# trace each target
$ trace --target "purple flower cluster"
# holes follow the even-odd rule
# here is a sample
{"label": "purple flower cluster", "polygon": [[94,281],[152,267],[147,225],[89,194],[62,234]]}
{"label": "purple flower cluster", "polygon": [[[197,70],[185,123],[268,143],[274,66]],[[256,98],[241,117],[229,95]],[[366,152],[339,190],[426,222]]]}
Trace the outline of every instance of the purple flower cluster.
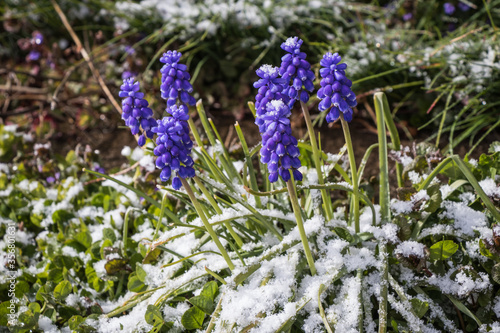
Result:
{"label": "purple flower cluster", "polygon": [[134,78],[124,79],[124,83],[120,87],[119,97],[124,98],[122,102],[123,112],[122,117],[125,121],[126,125],[130,127],[133,135],[139,134],[140,127],[144,132],[139,138],[138,143],[141,147],[146,143],[146,137],[152,139],[154,134],[151,129],[156,125],[156,121],[153,117],[153,111],[148,106],[148,102],[144,98],[144,93],[140,92],[140,87],[139,82],[134,82]]}
{"label": "purple flower cluster", "polygon": [[298,157],[300,154],[297,146],[298,142],[292,135],[290,122],[289,118],[291,114],[289,107],[283,101],[273,100],[266,105],[266,112],[258,117],[264,121],[260,128],[262,135],[261,162],[268,164],[269,178],[270,183],[276,182],[280,176],[286,183],[290,178],[290,171],[292,171],[294,179],[299,181],[302,180],[302,175],[298,169],[302,165]]}
{"label": "purple flower cluster", "polygon": [[352,108],[357,105],[356,97],[351,89],[352,83],[345,75],[345,70],[348,66],[344,63],[340,64],[341,58],[338,54],[326,53],[320,63],[321,67],[320,74],[322,78],[320,82],[321,87],[317,93],[318,98],[322,100],[318,107],[320,111],[330,110],[326,117],[327,122],[332,122],[336,120],[340,117],[340,112],[342,112],[345,120],[351,122],[353,113]]}
{"label": "purple flower cluster", "polygon": [[305,103],[309,100],[309,96],[308,91],[311,92],[314,90],[314,86],[313,82],[315,78],[314,74],[309,63],[306,59],[306,53],[299,51],[303,41],[297,37],[291,37],[281,44],[281,48],[289,53],[282,57],[282,61],[279,72],[282,78],[286,80],[286,84],[283,93],[290,98],[290,102],[288,102],[288,106],[292,108],[296,100],[300,100]]}
{"label": "purple flower cluster", "polygon": [[[289,103],[289,97],[282,93],[285,87],[286,80],[279,77],[279,68],[269,65],[262,65],[256,72],[260,79],[254,83],[254,87],[259,89],[256,97],[256,101],[255,105],[256,109],[256,124],[261,128],[264,124],[264,120],[260,116],[266,114],[266,105],[273,100],[281,100],[285,103]],[[262,128],[261,133],[265,132]]]}
{"label": "purple flower cluster", "polygon": [[445,14],[450,15],[452,15],[455,11],[455,6],[452,4],[448,2],[446,2],[443,6]]}
{"label": "purple flower cluster", "polygon": [[191,77],[187,71],[187,66],[184,64],[180,64],[179,61],[182,55],[180,52],[168,50],[160,59],[161,62],[165,64],[160,70],[162,74],[160,91],[161,89],[161,97],[167,100],[167,106],[174,106],[179,98],[182,105],[195,105],[196,101],[194,97],[190,95],[193,91],[193,87],[189,81]]}
{"label": "purple flower cluster", "polygon": [[172,185],[174,189],[178,190],[182,185],[180,178],[187,178],[195,176],[194,163],[191,154],[193,143],[189,135],[189,129],[187,121],[189,119],[188,110],[185,105],[178,106],[174,104],[167,109],[171,117],[163,117],[151,131],[157,134],[156,145],[153,153],[157,156],[156,163],[156,167],[162,170],[160,174],[160,180],[164,182],[168,181],[172,177],[172,172],[177,172],[172,181]]}
{"label": "purple flower cluster", "polygon": [[269,65],[262,65],[256,72],[260,79],[256,82],[255,82],[253,86],[258,89],[255,106],[257,115],[261,115],[265,113],[267,103],[273,100],[282,100],[286,103],[288,103],[289,98],[287,95],[281,94],[285,86],[286,80],[279,77],[279,68]]}

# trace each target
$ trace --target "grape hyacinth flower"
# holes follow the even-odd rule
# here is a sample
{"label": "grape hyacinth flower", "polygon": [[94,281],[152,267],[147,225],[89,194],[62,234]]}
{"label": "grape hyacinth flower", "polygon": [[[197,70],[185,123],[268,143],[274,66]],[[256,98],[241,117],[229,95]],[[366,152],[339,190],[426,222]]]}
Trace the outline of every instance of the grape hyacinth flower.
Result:
{"label": "grape hyacinth flower", "polygon": [[124,79],[124,83],[120,86],[121,90],[118,96],[123,98],[122,105],[123,110],[122,117],[125,121],[126,125],[131,128],[131,131],[133,135],[139,134],[140,127],[145,132],[140,135],[138,142],[139,146],[143,146],[146,141],[146,137],[152,139],[154,134],[151,129],[156,125],[156,121],[153,117],[153,111],[147,106],[149,105],[148,101],[144,99],[144,93],[140,92],[140,87],[139,82],[135,82],[134,78]]}
{"label": "grape hyacinth flower", "polygon": [[298,157],[300,155],[297,141],[293,136],[291,132],[290,117],[291,113],[289,108],[283,101],[273,100],[266,105],[266,113],[260,116],[263,119],[265,130],[262,135],[261,162],[268,164],[269,178],[270,183],[276,182],[280,176],[286,183],[290,178],[290,169],[292,172],[295,180],[302,180],[302,175],[298,169],[302,165]]}
{"label": "grape hyacinth flower", "polygon": [[443,6],[445,14],[450,15],[452,15],[455,11],[455,6],[452,4],[448,2],[443,5]]}
{"label": "grape hyacinth flower", "polygon": [[255,106],[257,116],[264,114],[266,109],[266,105],[273,100],[282,100],[287,104],[289,99],[287,95],[282,94],[286,80],[279,77],[279,68],[271,65],[262,65],[256,72],[260,79],[253,84],[254,87],[258,89]]}
{"label": "grape hyacinth flower", "polygon": [[261,78],[254,83],[254,87],[258,89],[255,106],[256,110],[256,120],[255,122],[259,127],[261,133],[265,132],[264,120],[260,116],[266,113],[266,105],[273,100],[281,100],[285,103],[289,103],[289,97],[282,93],[286,80],[282,78],[279,78],[279,68],[269,65],[262,65],[255,73]]}
{"label": "grape hyacinth flower", "polygon": [[194,163],[191,154],[193,143],[189,135],[189,127],[187,122],[189,118],[187,106],[181,105],[182,106],[173,105],[166,111],[172,116],[166,117],[159,121],[152,131],[157,134],[156,145],[153,153],[157,156],[156,163],[156,167],[162,170],[160,174],[161,181],[166,182],[171,178],[173,172],[177,172],[172,181],[173,189],[179,190],[182,185],[180,178],[189,178],[195,176]]}
{"label": "grape hyacinth flower", "polygon": [[351,89],[352,83],[345,75],[345,70],[348,65],[344,63],[340,64],[341,58],[338,54],[326,53],[320,63],[321,67],[320,74],[322,78],[320,82],[321,87],[317,93],[318,98],[322,100],[319,104],[318,107],[320,111],[330,110],[326,117],[327,122],[332,122],[336,120],[340,117],[340,112],[342,112],[345,120],[349,123],[352,119],[353,112],[351,108],[357,105],[356,97]]}
{"label": "grape hyacinth flower", "polygon": [[282,61],[279,72],[283,79],[285,79],[288,84],[284,87],[283,94],[289,95],[290,101],[288,105],[291,109],[297,99],[305,103],[309,100],[309,96],[308,91],[311,92],[315,89],[313,83],[315,76],[308,61],[306,60],[306,53],[299,51],[303,41],[297,37],[291,37],[281,44],[281,48],[289,53],[282,57]]}
{"label": "grape hyacinth flower", "polygon": [[167,100],[167,106],[171,106],[177,104],[177,100],[180,99],[182,106],[187,104],[192,106],[196,104],[196,101],[194,97],[190,95],[193,91],[193,87],[189,81],[191,77],[187,71],[187,66],[184,64],[180,64],[179,61],[182,55],[180,52],[168,50],[160,59],[160,62],[165,64],[160,70],[162,74],[160,91],[161,89],[161,97]]}

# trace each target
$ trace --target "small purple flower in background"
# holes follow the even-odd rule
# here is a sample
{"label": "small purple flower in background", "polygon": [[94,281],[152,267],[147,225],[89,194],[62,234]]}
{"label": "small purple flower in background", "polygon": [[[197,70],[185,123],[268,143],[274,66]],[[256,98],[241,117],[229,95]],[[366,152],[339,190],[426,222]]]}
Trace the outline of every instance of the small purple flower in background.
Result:
{"label": "small purple flower in background", "polygon": [[403,15],[403,19],[404,21],[408,21],[412,19],[413,18],[413,14],[411,13],[407,13]]}
{"label": "small purple flower in background", "polygon": [[35,45],[41,45],[43,43],[44,39],[43,35],[39,32],[37,31],[33,33],[33,38],[32,40]]}
{"label": "small purple flower in background", "polygon": [[261,162],[267,164],[269,173],[269,181],[272,183],[277,181],[280,176],[286,183],[290,178],[290,171],[292,171],[294,179],[299,181],[302,180],[302,174],[297,169],[302,165],[298,157],[300,155],[297,140],[293,137],[289,118],[291,114],[289,107],[283,101],[273,100],[266,105],[266,113],[260,116],[264,123],[262,127],[266,129],[262,134]]}
{"label": "small purple flower in background", "polygon": [[104,174],[106,172],[104,168],[102,167],[97,163],[95,163],[93,167],[93,170],[100,173]]}
{"label": "small purple flower in background", "polygon": [[144,132],[139,138],[138,143],[142,147],[146,141],[146,137],[152,139],[154,134],[151,129],[156,125],[156,121],[153,117],[153,111],[148,107],[149,103],[144,98],[144,93],[139,92],[140,88],[139,82],[134,82],[134,78],[125,79],[118,96],[124,98],[122,102],[123,110],[122,117],[125,121],[126,125],[130,127],[133,135],[138,134],[141,126]]}
{"label": "small purple flower in background", "polygon": [[135,49],[131,46],[129,45],[125,45],[124,49],[125,53],[130,54],[128,55],[132,55],[136,53]]}
{"label": "small purple flower in background", "polygon": [[193,88],[190,82],[190,74],[186,71],[188,66],[178,63],[182,55],[180,52],[168,50],[160,59],[160,62],[165,64],[160,70],[162,74],[160,91],[161,89],[161,97],[167,100],[167,106],[176,105],[178,97],[184,106],[187,104],[192,106],[196,104],[196,101],[194,97],[190,95],[193,91]]}
{"label": "small purple flower in background", "polygon": [[172,177],[172,172],[177,172],[172,181],[172,185],[174,189],[178,190],[182,185],[180,178],[187,178],[195,176],[194,163],[191,154],[193,143],[189,135],[189,127],[187,122],[189,118],[187,106],[182,105],[180,106],[174,105],[169,107],[167,111],[172,117],[165,117],[151,130],[158,135],[156,141],[157,145],[154,150],[154,154],[157,156],[156,163],[156,167],[162,170],[160,174],[160,180],[164,182],[168,181]]}
{"label": "small purple flower in background", "polygon": [[46,178],[46,181],[50,184],[54,183],[56,179],[54,177],[50,176]]}
{"label": "small purple flower in background", "polygon": [[452,4],[448,2],[443,5],[443,6],[445,14],[450,15],[452,15],[455,11],[455,6]]}
{"label": "small purple flower in background", "polygon": [[322,78],[320,82],[321,87],[316,94],[321,101],[317,107],[321,111],[330,110],[326,117],[327,122],[332,122],[336,120],[340,117],[340,112],[342,112],[345,120],[351,122],[353,113],[352,108],[357,105],[356,97],[351,89],[352,83],[345,75],[345,70],[348,65],[344,63],[340,64],[341,58],[338,54],[326,53],[320,63],[321,67],[320,71],[320,75]]}
{"label": "small purple flower in background", "polygon": [[289,107],[292,108],[296,100],[300,100],[305,103],[309,100],[309,95],[307,91],[311,92],[314,90],[314,86],[313,82],[315,78],[314,74],[309,63],[306,59],[306,53],[299,51],[303,41],[297,37],[291,37],[281,44],[281,48],[289,53],[282,57],[282,62],[280,68],[279,73],[286,82],[283,93],[290,97]]}
{"label": "small purple flower in background", "polygon": [[122,74],[122,80],[123,80],[136,77],[137,75],[137,73],[130,71],[124,71]]}
{"label": "small purple flower in background", "polygon": [[39,51],[35,50],[31,50],[27,56],[26,59],[28,61],[37,61],[39,60],[41,55]]}
{"label": "small purple flower in background", "polygon": [[460,2],[459,2],[457,6],[458,6],[459,9],[463,12],[467,12],[471,7],[464,3]]}

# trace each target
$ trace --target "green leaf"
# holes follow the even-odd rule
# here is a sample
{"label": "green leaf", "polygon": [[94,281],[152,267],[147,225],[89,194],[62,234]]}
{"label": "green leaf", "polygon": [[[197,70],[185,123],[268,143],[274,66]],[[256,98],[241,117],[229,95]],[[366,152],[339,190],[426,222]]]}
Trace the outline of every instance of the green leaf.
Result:
{"label": "green leaf", "polygon": [[72,330],[76,330],[79,328],[80,324],[84,322],[85,320],[82,316],[78,315],[75,315],[71,317],[68,322],[69,324],[69,328]]}
{"label": "green leaf", "polygon": [[487,248],[486,247],[482,239],[481,240],[480,238],[479,243],[480,254],[486,257],[494,260],[498,262],[500,262],[500,256],[497,255],[490,252],[491,251]]}
{"label": "green leaf", "polygon": [[436,184],[431,186],[427,188],[427,194],[429,195],[430,199],[428,204],[426,208],[425,209],[426,212],[432,213],[434,212],[441,207],[442,200],[442,196],[440,188],[441,186],[440,184]]}
{"label": "green leaf", "polygon": [[74,238],[75,240],[86,248],[88,248],[91,246],[92,242],[92,238],[89,231],[82,231],[78,233],[77,233]]}
{"label": "green leaf", "polygon": [[8,314],[10,314],[10,309],[7,307],[11,305],[10,301],[6,301],[1,303],[0,304],[0,326],[5,327],[7,326],[9,318]]}
{"label": "green leaf", "polygon": [[480,320],[463,304],[458,300],[452,296],[450,295],[446,295],[459,310],[471,318],[476,322],[478,326],[481,326],[482,324]]}
{"label": "green leaf", "polygon": [[113,229],[109,228],[104,228],[103,231],[103,239],[109,239],[113,244],[116,240],[116,235]]}
{"label": "green leaf", "polygon": [[139,279],[135,273],[132,273],[129,278],[127,286],[128,290],[132,291],[133,292],[140,292],[146,290],[147,286]]}
{"label": "green leaf", "polygon": [[127,268],[127,260],[123,259],[112,259],[105,264],[105,268],[108,275],[112,275],[126,270]]}
{"label": "green leaf", "polygon": [[219,289],[217,283],[214,281],[210,281],[205,284],[200,294],[201,295],[208,297],[213,301],[217,295]]}
{"label": "green leaf", "polygon": [[25,281],[20,281],[16,284],[15,289],[15,294],[17,298],[21,299],[24,296],[22,295],[28,294],[30,287],[30,285]]}
{"label": "green leaf", "polygon": [[145,282],[145,281],[147,274],[145,270],[143,269],[141,264],[136,264],[136,272],[137,276],[141,282]]}
{"label": "green leaf", "polygon": [[351,241],[352,243],[353,238],[352,236],[347,229],[340,227],[334,227],[335,233],[341,238],[345,240],[350,243]]}
{"label": "green leaf", "polygon": [[74,215],[68,211],[66,210],[57,210],[52,214],[52,218],[54,222],[54,223],[58,224],[60,223],[64,223],[68,221],[73,218],[74,218]]}
{"label": "green leaf", "polygon": [[62,269],[58,268],[54,268],[48,272],[48,277],[47,277],[49,281],[54,281],[52,282],[58,283],[63,280]]}
{"label": "green leaf", "polygon": [[193,297],[189,299],[189,302],[193,305],[199,308],[204,312],[207,314],[209,314],[213,313],[215,307],[212,299],[206,296],[202,295],[198,295]]}
{"label": "green leaf", "polygon": [[161,326],[164,322],[162,315],[159,309],[155,306],[150,304],[149,306],[148,304],[147,310],[145,314],[145,319],[147,323],[156,327],[157,326]]}
{"label": "green leaf", "polygon": [[205,317],[205,313],[197,307],[195,306],[194,306],[189,309],[182,315],[181,322],[184,327],[189,330],[192,329],[196,329],[201,328]]}
{"label": "green leaf", "polygon": [[430,247],[430,259],[433,260],[444,260],[452,256],[458,249],[458,245],[454,242],[450,240],[445,240],[436,243]]}
{"label": "green leaf", "polygon": [[497,284],[500,284],[500,263],[498,263],[494,265],[491,272],[492,278]]}
{"label": "green leaf", "polygon": [[70,282],[66,280],[64,280],[57,285],[54,290],[54,297],[59,300],[61,300],[70,294],[72,290],[72,286]]}
{"label": "green leaf", "polygon": [[428,310],[429,306],[428,302],[426,302],[422,301],[417,298],[414,298],[410,300],[411,303],[416,315],[420,318],[422,318]]}

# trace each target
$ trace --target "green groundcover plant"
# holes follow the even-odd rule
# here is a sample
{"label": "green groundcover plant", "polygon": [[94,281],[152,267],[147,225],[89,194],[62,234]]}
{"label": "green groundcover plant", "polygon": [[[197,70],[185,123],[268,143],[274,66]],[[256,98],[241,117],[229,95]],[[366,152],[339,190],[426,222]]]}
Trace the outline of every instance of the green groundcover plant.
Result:
{"label": "green groundcover plant", "polygon": [[[162,58],[161,97],[166,100],[166,116],[156,120],[135,79],[126,79],[121,87],[122,117],[142,148],[124,148],[122,154],[130,159],[130,167],[106,175],[99,164],[99,153],[80,146],[65,157],[52,154],[50,146],[32,142],[32,137],[17,132],[15,126],[1,126],[0,167],[0,228],[2,255],[0,286],[0,325],[14,332],[152,332],[185,331],[224,332],[500,332],[500,225],[498,173],[500,169],[500,143],[494,143],[478,160],[442,155],[434,146],[423,144],[402,148],[386,96],[379,91],[374,97],[379,142],[369,147],[361,161],[355,161],[349,126],[356,100],[346,65],[337,53],[326,53],[320,62],[321,68],[315,74],[301,49],[302,39],[289,38],[281,45],[284,53],[280,67],[265,65],[258,69],[256,103],[248,103],[262,137],[261,144],[249,148],[238,122],[234,127],[240,141],[238,149],[229,151],[200,101],[194,101],[189,72],[178,51],[167,51]],[[325,153],[311,122],[309,97],[315,90],[327,122],[340,121],[347,145],[336,154]],[[307,125],[308,137],[298,141],[291,132],[290,118],[293,107],[300,108]],[[378,184],[363,181],[363,173],[370,155],[378,150],[379,171]],[[198,117],[204,129],[195,128],[193,117]],[[391,196],[390,177],[397,185]],[[395,160],[393,172],[389,171],[389,159]],[[318,73],[321,78],[317,90],[314,84]]]}

